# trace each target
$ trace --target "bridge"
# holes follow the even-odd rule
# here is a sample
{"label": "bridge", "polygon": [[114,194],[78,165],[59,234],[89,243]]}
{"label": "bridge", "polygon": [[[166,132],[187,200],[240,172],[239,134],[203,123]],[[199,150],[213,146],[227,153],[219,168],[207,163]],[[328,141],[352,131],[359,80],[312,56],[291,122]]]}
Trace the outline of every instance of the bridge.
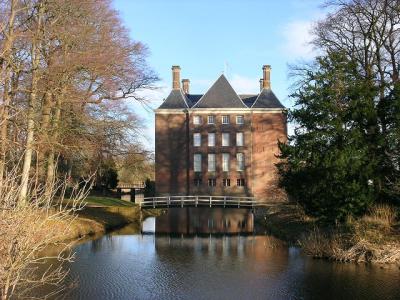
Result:
{"label": "bridge", "polygon": [[267,204],[265,203],[256,201],[254,197],[244,197],[222,196],[209,196],[200,195],[196,196],[175,196],[153,197],[148,197],[144,198],[140,205],[141,208],[155,208],[184,207],[212,207],[235,208],[252,208],[264,206]]}

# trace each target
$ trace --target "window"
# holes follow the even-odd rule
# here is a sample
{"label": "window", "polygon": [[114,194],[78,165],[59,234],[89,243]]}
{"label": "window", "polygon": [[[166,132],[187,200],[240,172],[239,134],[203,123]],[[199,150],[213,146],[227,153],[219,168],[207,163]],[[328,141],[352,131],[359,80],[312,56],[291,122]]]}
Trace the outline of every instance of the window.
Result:
{"label": "window", "polygon": [[229,133],[222,133],[222,146],[229,146],[230,143],[229,138]]}
{"label": "window", "polygon": [[237,132],[236,135],[236,146],[244,146],[244,136],[243,132]]}
{"label": "window", "polygon": [[229,172],[230,156],[230,154],[228,153],[222,153],[222,171],[225,172]]}
{"label": "window", "polygon": [[238,180],[237,178],[237,186],[245,186],[245,180],[243,178],[239,178]]}
{"label": "window", "polygon": [[222,124],[230,124],[230,120],[229,115],[223,115],[222,118]]}
{"label": "window", "polygon": [[194,172],[201,172],[202,158],[201,154],[194,154]]}
{"label": "window", "polygon": [[244,171],[245,164],[244,161],[244,154],[242,153],[237,153],[236,157],[237,159],[237,171]]}
{"label": "window", "polygon": [[217,155],[213,154],[208,154],[208,172],[215,172],[216,170],[216,165],[215,156]]}
{"label": "window", "polygon": [[201,118],[201,116],[196,115],[194,116],[193,117],[193,124],[198,125],[200,125],[202,121]]}
{"label": "window", "polygon": [[230,186],[230,179],[223,179],[223,186],[226,187]]}
{"label": "window", "polygon": [[200,178],[195,178],[194,181],[194,186],[197,186],[198,187],[202,185],[202,179]]}
{"label": "window", "polygon": [[216,179],[215,178],[212,178],[208,179],[208,186],[211,187],[215,187],[216,185]]}
{"label": "window", "polygon": [[201,134],[199,133],[194,133],[193,136],[193,145],[196,147],[200,147],[201,145]]}
{"label": "window", "polygon": [[209,115],[208,118],[208,124],[215,124],[215,116],[213,115]]}
{"label": "window", "polygon": [[211,147],[215,147],[215,133],[208,133],[208,146]]}
{"label": "window", "polygon": [[244,125],[244,116],[242,115],[237,115],[236,118],[236,124],[242,125],[243,123]]}

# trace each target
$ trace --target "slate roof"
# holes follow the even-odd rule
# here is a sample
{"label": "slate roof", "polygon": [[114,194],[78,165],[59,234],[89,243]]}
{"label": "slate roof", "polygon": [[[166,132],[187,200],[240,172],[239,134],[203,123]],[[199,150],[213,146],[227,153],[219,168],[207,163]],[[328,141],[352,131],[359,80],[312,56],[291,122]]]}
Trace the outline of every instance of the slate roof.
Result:
{"label": "slate roof", "polygon": [[251,108],[285,108],[278,99],[272,91],[271,89],[263,89],[259,95],[258,96]]}
{"label": "slate roof", "polygon": [[168,97],[166,98],[159,108],[160,109],[174,109],[187,108],[189,107],[186,101],[186,98],[181,90],[172,90]]}
{"label": "slate roof", "polygon": [[239,96],[245,104],[247,107],[251,107],[254,103],[258,96],[258,94],[253,94],[255,95],[239,95]]}
{"label": "slate roof", "polygon": [[217,80],[205,94],[200,99],[192,108],[246,108],[246,106],[237,94],[229,83],[224,75],[221,75]]}
{"label": "slate roof", "polygon": [[173,109],[196,108],[284,108],[284,107],[273,92],[269,89],[263,89],[260,94],[248,94],[238,95],[229,83],[224,75],[221,75],[218,79],[204,95],[200,94],[185,94],[180,90],[173,90],[158,109]]}
{"label": "slate roof", "polygon": [[191,107],[197,103],[203,95],[204,94],[186,94],[187,100],[187,104],[188,102],[189,107]]}

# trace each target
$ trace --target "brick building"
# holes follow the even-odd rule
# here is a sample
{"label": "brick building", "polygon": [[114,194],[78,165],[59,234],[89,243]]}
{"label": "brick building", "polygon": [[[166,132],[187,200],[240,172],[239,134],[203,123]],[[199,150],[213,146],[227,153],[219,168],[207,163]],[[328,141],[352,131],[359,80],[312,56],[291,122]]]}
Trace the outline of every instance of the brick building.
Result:
{"label": "brick building", "polygon": [[158,109],[155,110],[155,137],[156,191],[157,195],[226,195],[253,196],[260,200],[275,200],[278,192],[275,162],[278,151],[277,140],[285,141],[287,136],[285,109],[272,91],[270,81],[270,66],[266,65],[263,68],[263,77],[260,81],[260,93],[251,95],[238,95],[222,74],[204,95],[189,94],[190,80],[184,79],[180,83],[180,66],[172,66],[173,83],[171,92]]}

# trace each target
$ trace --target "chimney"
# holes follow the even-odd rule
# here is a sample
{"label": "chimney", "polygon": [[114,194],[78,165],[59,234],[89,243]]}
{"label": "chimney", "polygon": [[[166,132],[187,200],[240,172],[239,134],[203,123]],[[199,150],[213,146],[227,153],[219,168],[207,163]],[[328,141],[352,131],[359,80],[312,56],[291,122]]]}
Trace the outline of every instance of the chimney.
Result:
{"label": "chimney", "polygon": [[189,94],[190,80],[188,79],[182,79],[182,87],[183,91],[185,94]]}
{"label": "chimney", "polygon": [[263,80],[262,77],[259,81],[260,85],[260,93],[262,91],[263,87]]}
{"label": "chimney", "polygon": [[180,67],[178,66],[172,66],[172,78],[173,76],[172,89],[175,90],[179,90],[180,88]]}
{"label": "chimney", "polygon": [[271,70],[271,66],[269,65],[264,65],[263,68],[263,88],[266,89],[271,89],[270,74]]}

